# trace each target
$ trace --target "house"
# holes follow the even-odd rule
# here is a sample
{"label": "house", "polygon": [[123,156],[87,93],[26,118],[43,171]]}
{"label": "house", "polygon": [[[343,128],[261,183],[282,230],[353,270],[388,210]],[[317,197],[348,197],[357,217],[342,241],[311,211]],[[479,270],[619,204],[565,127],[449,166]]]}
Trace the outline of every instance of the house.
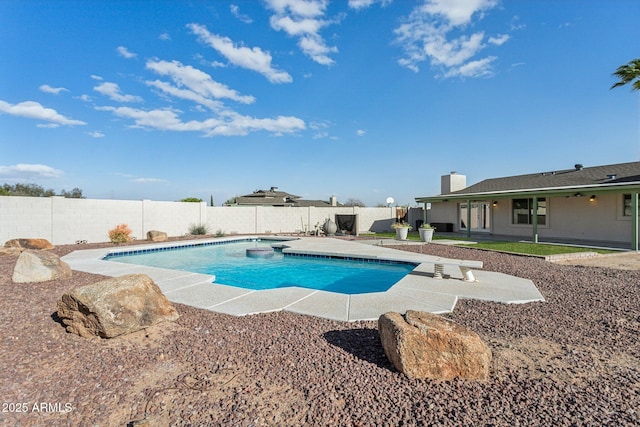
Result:
{"label": "house", "polygon": [[286,192],[280,191],[278,187],[272,187],[268,190],[257,190],[250,194],[236,197],[233,205],[242,206],[277,206],[308,207],[312,206],[317,207],[325,207],[338,206],[336,198],[332,196],[329,202],[320,200],[305,200],[300,198],[300,196],[290,194]]}
{"label": "house", "polygon": [[[417,197],[416,201],[425,204],[425,220],[433,224],[442,231],[465,232],[469,236],[474,232],[523,237],[538,242],[540,238],[549,241],[574,240],[614,242],[628,246],[633,250],[638,251],[638,194],[640,190],[640,162],[625,163],[588,167],[578,164],[569,169],[487,179],[470,186],[466,186],[466,177],[455,172],[441,177],[441,194],[427,197]],[[426,214],[428,202],[432,206]]]}

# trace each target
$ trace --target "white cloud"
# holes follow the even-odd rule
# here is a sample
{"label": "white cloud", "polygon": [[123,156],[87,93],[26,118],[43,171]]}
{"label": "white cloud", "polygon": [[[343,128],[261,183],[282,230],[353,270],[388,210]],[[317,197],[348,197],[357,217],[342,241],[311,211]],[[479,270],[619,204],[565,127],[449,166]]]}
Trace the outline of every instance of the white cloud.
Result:
{"label": "white cloud", "polygon": [[63,175],[64,172],[46,165],[38,164],[18,164],[10,166],[0,166],[0,175],[14,179],[52,178],[57,178]]}
{"label": "white cloud", "polygon": [[64,91],[68,91],[68,89],[61,87],[56,88],[49,86],[51,85],[44,84],[39,87],[39,90],[43,92],[57,95]]}
{"label": "white cloud", "polygon": [[86,125],[85,122],[78,120],[70,119],[60,114],[54,109],[43,107],[40,103],[32,101],[27,101],[16,104],[11,104],[4,101],[0,100],[0,113],[4,113],[16,116],[46,121],[54,124],[71,126],[76,125]]}
{"label": "white cloud", "polygon": [[40,123],[36,125],[36,127],[45,129],[49,128],[52,129],[60,127],[60,125],[56,123]]}
{"label": "white cloud", "polygon": [[119,54],[125,58],[130,59],[134,58],[138,55],[137,54],[130,52],[127,48],[123,46],[120,46],[116,49]]}
{"label": "white cloud", "polygon": [[172,39],[170,35],[166,32],[162,33],[161,33],[158,38],[161,40],[166,41],[170,41]]}
{"label": "white cloud", "polygon": [[289,16],[272,16],[270,19],[271,27],[279,31],[279,30],[283,30],[291,36],[305,36],[309,34],[316,34],[323,27],[322,21],[314,19],[304,19],[294,20]]}
{"label": "white cloud", "polygon": [[505,43],[510,39],[510,35],[502,34],[504,35],[499,35],[494,37],[490,37],[488,41],[493,44],[496,45],[500,46]]}
{"label": "white cloud", "polygon": [[326,0],[266,0],[268,7],[276,13],[270,19],[271,27],[277,31],[283,31],[291,36],[299,38],[298,43],[302,51],[314,61],[323,65],[331,65],[335,62],[329,55],[339,51],[336,46],[328,47],[319,30],[333,22],[324,18],[327,2]]}
{"label": "white cloud", "polygon": [[253,21],[248,15],[240,13],[239,7],[237,5],[233,4],[231,5],[230,6],[230,10],[233,15],[242,22],[248,24],[254,23],[253,22]]}
{"label": "white cloud", "polygon": [[172,96],[190,100],[198,103],[212,109],[220,108],[220,104],[210,98],[227,98],[241,103],[248,104],[255,102],[255,97],[247,95],[241,95],[236,91],[230,88],[225,85],[215,81],[206,73],[191,66],[186,66],[178,61],[148,60],[146,66],[146,68],[162,76],[169,76],[177,86],[173,86],[165,82],[157,81],[152,82],[148,81],[146,83],[151,86],[155,87]]}
{"label": "white cloud", "polygon": [[279,14],[283,14],[287,12],[287,10],[296,15],[304,17],[312,17],[322,15],[326,7],[327,1],[325,0],[266,0],[270,8]]}
{"label": "white cloud", "polygon": [[381,3],[383,7],[389,4],[394,0],[349,0],[348,5],[349,7],[357,10],[367,8],[371,6],[376,3]]}
{"label": "white cloud", "polygon": [[511,21],[509,25],[510,25],[510,29],[513,31],[520,30],[522,30],[526,28],[526,24],[522,24],[521,25],[519,16],[514,16]]}
{"label": "white cloud", "polygon": [[367,132],[364,130],[359,129],[359,130],[356,131],[356,134],[359,136],[364,136]]}
{"label": "white cloud", "polygon": [[95,75],[91,75],[90,77],[95,80],[99,81],[103,81],[104,80],[101,76]]}
{"label": "white cloud", "polygon": [[477,33],[470,36],[462,36],[456,39],[449,41],[439,35],[432,37],[424,47],[425,53],[431,58],[432,64],[441,65],[448,67],[457,66],[463,63],[475,55],[483,46],[484,33]]}
{"label": "white cloud", "polygon": [[235,65],[244,68],[260,73],[273,83],[290,83],[293,79],[287,72],[278,70],[272,67],[272,58],[269,52],[266,52],[257,47],[250,48],[245,46],[235,44],[231,39],[210,33],[205,26],[197,24],[188,24],[187,27],[203,42],[207,44],[216,50],[230,62]]}
{"label": "white cloud", "polygon": [[225,111],[214,117],[202,121],[192,120],[184,123],[179,117],[178,111],[167,109],[148,110],[136,109],[128,107],[95,107],[101,111],[109,111],[117,116],[134,120],[134,127],[183,132],[200,132],[207,136],[226,135],[224,136],[245,135],[257,131],[267,131],[277,135],[294,132],[305,129],[304,121],[298,118],[290,116],[279,116],[274,119],[262,119],[244,116],[232,111]]}
{"label": "white cloud", "polygon": [[498,47],[509,40],[509,36],[504,34],[490,37],[485,41],[485,32],[481,31],[465,34],[464,30],[476,18],[481,19],[484,13],[498,5],[498,0],[424,0],[422,4],[415,7],[407,19],[395,29],[396,41],[404,48],[405,54],[397,63],[418,73],[419,64],[428,60],[431,65],[442,69],[444,77],[476,77],[492,75],[491,65],[495,57],[474,59],[489,43]]}
{"label": "white cloud", "polygon": [[444,77],[453,77],[457,76],[462,77],[488,77],[493,75],[493,71],[490,64],[497,58],[494,55],[480,60],[472,61],[468,62],[461,66],[456,68],[450,68]]}
{"label": "white cloud", "polygon": [[168,182],[168,181],[164,179],[154,178],[149,178],[139,177],[135,175],[126,173],[116,172],[115,175],[118,176],[128,179],[130,182],[141,183],[149,183]]}
{"label": "white cloud", "polygon": [[158,80],[153,81],[147,81],[146,84],[160,90],[164,94],[178,98],[189,100],[206,107],[213,111],[219,109],[224,105],[219,101],[214,100],[187,89],[182,89],[165,82]]}
{"label": "white cloud", "polygon": [[132,95],[123,94],[119,88],[118,84],[110,82],[104,82],[99,85],[92,88],[97,92],[108,97],[113,100],[119,102],[142,102],[142,98]]}
{"label": "white cloud", "polygon": [[91,132],[88,132],[88,135],[94,138],[102,138],[106,135],[105,134],[99,131],[95,131]]}
{"label": "white cloud", "polygon": [[334,125],[330,122],[325,120],[326,121],[316,121],[309,123],[309,128],[316,132],[312,135],[312,139],[326,139],[324,138],[336,139],[335,137],[331,137],[327,129],[331,128]]}
{"label": "white cloud", "polygon": [[498,5],[498,0],[429,0],[421,7],[424,11],[430,14],[442,17],[453,26],[465,25],[470,22],[473,15],[477,13],[481,13]]}

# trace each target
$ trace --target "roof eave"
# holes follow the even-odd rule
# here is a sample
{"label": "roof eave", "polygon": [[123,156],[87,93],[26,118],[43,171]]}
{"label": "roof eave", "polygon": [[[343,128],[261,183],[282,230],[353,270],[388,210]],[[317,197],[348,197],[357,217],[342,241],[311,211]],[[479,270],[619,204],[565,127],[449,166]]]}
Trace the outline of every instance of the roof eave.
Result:
{"label": "roof eave", "polygon": [[590,185],[541,188],[510,190],[490,192],[444,194],[435,196],[421,197],[415,198],[416,202],[440,202],[458,200],[482,200],[498,198],[531,197],[536,195],[545,196],[565,196],[575,192],[605,193],[608,192],[622,192],[631,190],[640,191],[640,181],[628,183],[621,183]]}

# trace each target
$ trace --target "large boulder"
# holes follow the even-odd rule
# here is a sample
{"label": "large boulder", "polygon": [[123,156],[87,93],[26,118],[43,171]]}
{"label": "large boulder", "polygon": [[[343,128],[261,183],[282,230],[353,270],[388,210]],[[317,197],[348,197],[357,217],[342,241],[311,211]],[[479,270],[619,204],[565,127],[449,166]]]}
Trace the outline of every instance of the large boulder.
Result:
{"label": "large boulder", "polygon": [[385,353],[396,369],[413,379],[430,379],[449,380],[455,378],[478,380],[488,380],[491,352],[476,333],[461,325],[437,315],[429,313],[408,310],[404,316],[399,313],[389,312],[380,316],[378,323],[379,333]]}
{"label": "large boulder", "polygon": [[14,247],[0,247],[0,256],[16,256],[20,254],[22,252],[21,249]]}
{"label": "large boulder", "polygon": [[24,250],[18,258],[14,267],[12,280],[16,283],[22,283],[43,282],[52,280],[68,278],[72,276],[72,272],[68,264],[63,261],[56,255],[50,252],[40,251]]}
{"label": "large boulder", "polygon": [[6,241],[4,246],[8,248],[18,248],[22,250],[28,249],[41,250],[49,250],[55,248],[49,241],[45,239],[25,238],[19,238],[17,239],[13,239]]}
{"label": "large boulder", "polygon": [[153,241],[156,242],[160,242],[167,241],[168,239],[167,233],[165,232],[155,230],[151,230],[147,232],[147,240]]}
{"label": "large boulder", "polygon": [[77,288],[63,295],[57,302],[58,316],[66,326],[67,331],[85,337],[94,337],[111,338],[121,335],[131,333],[164,321],[173,321],[180,317],[178,313],[151,278],[142,274],[133,274],[113,278]]}

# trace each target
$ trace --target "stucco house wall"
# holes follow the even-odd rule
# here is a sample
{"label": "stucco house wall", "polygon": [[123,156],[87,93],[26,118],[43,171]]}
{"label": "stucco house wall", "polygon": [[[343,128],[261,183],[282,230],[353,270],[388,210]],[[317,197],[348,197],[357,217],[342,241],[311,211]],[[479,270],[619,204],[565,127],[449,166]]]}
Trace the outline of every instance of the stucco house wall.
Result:
{"label": "stucco house wall", "polygon": [[[553,238],[625,242],[629,240],[629,235],[631,231],[631,218],[622,216],[623,199],[621,194],[603,194],[597,196],[594,201],[589,201],[589,197],[552,197],[547,200],[547,224],[538,226],[538,233],[541,238]],[[500,235],[519,236],[530,239],[532,230],[532,225],[524,225],[512,224],[511,199],[504,199],[499,201],[497,206],[492,207],[492,233]]]}
{"label": "stucco house wall", "polygon": [[441,203],[436,203],[432,204],[430,209],[428,209],[427,218],[427,222],[432,224],[435,223],[452,223],[454,232],[460,231],[459,212],[459,203],[455,202],[443,202]]}

